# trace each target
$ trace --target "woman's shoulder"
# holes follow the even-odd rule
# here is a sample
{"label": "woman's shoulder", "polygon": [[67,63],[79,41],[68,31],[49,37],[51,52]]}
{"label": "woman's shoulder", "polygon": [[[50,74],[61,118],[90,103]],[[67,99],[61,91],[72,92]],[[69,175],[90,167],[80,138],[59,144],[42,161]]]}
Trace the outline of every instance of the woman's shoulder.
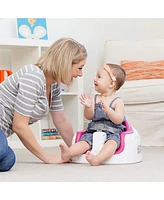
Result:
{"label": "woman's shoulder", "polygon": [[25,74],[23,75],[27,75],[29,76],[30,74],[31,79],[35,79],[33,80],[39,79],[44,82],[45,82],[45,77],[43,71],[35,65],[33,64],[28,64],[26,65],[20,69],[22,75]]}
{"label": "woman's shoulder", "polygon": [[40,68],[33,64],[28,64],[26,65],[21,69],[25,69],[23,70],[27,73],[34,73],[41,74],[43,77],[44,74],[42,70]]}

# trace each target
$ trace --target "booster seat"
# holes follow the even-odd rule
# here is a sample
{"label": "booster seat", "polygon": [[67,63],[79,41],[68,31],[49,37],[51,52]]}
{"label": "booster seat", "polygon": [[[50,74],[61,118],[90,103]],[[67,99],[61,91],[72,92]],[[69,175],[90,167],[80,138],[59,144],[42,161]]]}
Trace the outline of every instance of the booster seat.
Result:
{"label": "booster seat", "polygon": [[[127,120],[126,119],[123,123],[123,124],[126,128],[125,127],[126,130],[120,134],[120,146],[112,157],[104,162],[103,164],[127,164],[141,162],[142,160],[142,151],[141,140],[139,135],[137,131],[134,127],[130,126]],[[93,146],[91,152],[92,154],[97,155],[103,146],[106,138],[106,134],[107,133],[98,131],[93,133]],[[76,156],[72,158],[72,162],[77,163],[88,163],[88,162],[85,157],[85,153],[79,156]],[[86,131],[84,130],[85,131],[80,131],[75,134],[72,144],[77,142],[79,141],[81,137]]]}

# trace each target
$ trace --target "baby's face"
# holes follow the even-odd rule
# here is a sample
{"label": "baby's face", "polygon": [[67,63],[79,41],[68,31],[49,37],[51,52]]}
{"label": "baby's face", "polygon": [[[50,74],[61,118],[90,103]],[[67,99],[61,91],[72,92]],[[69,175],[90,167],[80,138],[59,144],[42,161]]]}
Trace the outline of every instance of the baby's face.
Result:
{"label": "baby's face", "polygon": [[95,89],[97,92],[101,92],[105,90],[106,91],[109,87],[109,85],[112,81],[107,71],[102,67],[99,69],[98,70],[96,74],[96,76],[94,80]]}

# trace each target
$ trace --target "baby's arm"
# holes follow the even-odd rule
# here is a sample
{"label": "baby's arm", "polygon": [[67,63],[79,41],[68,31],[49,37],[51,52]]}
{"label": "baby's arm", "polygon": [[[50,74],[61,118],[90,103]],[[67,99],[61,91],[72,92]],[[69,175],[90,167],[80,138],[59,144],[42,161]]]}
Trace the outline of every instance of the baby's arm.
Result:
{"label": "baby's arm", "polygon": [[114,110],[107,105],[102,101],[101,100],[102,105],[102,109],[104,113],[105,112],[109,118],[110,118],[113,123],[117,124],[121,124],[124,118],[124,105],[123,101],[119,98],[113,103],[113,108],[116,110]]}
{"label": "baby's arm", "polygon": [[82,96],[81,94],[80,100],[81,102],[80,103],[85,106],[84,113],[85,118],[89,120],[91,120],[93,118],[94,114],[94,108],[93,97],[92,96],[88,97],[84,94]]}

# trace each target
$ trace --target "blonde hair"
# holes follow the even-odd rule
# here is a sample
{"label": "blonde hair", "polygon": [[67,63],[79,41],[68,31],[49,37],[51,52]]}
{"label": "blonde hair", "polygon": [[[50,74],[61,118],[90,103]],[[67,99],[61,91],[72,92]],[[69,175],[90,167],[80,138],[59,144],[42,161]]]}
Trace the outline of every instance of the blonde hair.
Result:
{"label": "blonde hair", "polygon": [[126,79],[126,73],[124,69],[119,65],[108,63],[105,64],[110,68],[110,69],[112,73],[116,79],[116,83],[115,88],[117,90],[121,89],[120,88],[124,83]]}
{"label": "blonde hair", "polygon": [[87,56],[87,52],[84,46],[79,43],[73,39],[71,38],[61,38],[52,44],[40,57],[36,63],[36,65],[46,73],[50,74],[55,81],[59,84],[61,82],[67,85],[71,84],[72,74],[72,66],[73,64],[77,64],[81,61],[85,59]]}

